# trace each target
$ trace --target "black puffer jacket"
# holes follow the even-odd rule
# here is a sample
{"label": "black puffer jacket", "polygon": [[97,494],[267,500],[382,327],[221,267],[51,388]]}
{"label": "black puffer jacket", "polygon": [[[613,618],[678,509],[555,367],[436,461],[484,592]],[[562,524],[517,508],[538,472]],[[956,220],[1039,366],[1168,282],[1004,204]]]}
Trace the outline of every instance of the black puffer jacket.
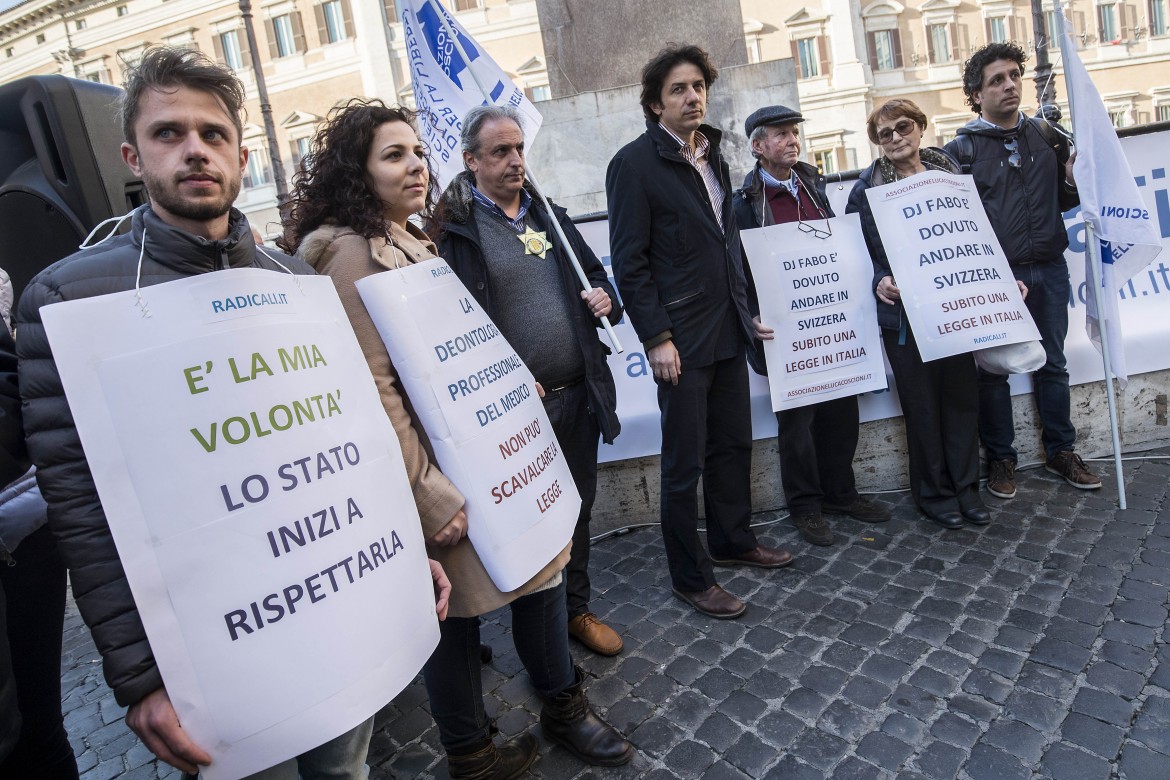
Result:
{"label": "black puffer jacket", "polygon": [[[589,403],[598,421],[603,441],[610,445],[620,432],[620,423],[616,413],[616,386],[607,362],[610,347],[599,339],[600,321],[594,318],[578,294],[582,288],[557,235],[547,224],[547,215],[534,194],[529,215],[538,231],[545,231],[553,246],[550,252],[558,261],[565,294],[581,305],[572,307],[575,335],[584,356]],[[473,206],[470,173],[460,173],[444,193],[438,217],[442,221],[431,229],[440,255],[450,266],[490,317],[495,315],[490,275],[484,259],[477,226],[471,212]],[[615,326],[622,317],[622,307],[605,269],[562,207],[552,204],[554,213],[592,286],[603,289],[613,302],[613,308],[608,317]]]}
{"label": "black puffer jacket", "polygon": [[[229,268],[261,268],[280,272],[281,268],[257,250],[246,218],[233,208],[228,239],[208,242],[163,223],[147,206],[134,213],[130,232],[60,260],[35,277],[20,299],[17,321],[20,384],[24,401],[24,428],[41,489],[49,507],[49,522],[70,572],[75,600],[103,659],[105,677],[119,704],[128,707],[163,685],[95,488],[40,315],[41,306],[133,289],[144,235],[146,244],[140,281],[144,287]],[[272,251],[289,270],[310,275],[313,271],[300,261]]]}
{"label": "black puffer jacket", "polygon": [[[972,175],[994,231],[1011,265],[1038,263],[1064,263],[1063,254],[1069,243],[1062,213],[1079,204],[1079,193],[1065,182],[1065,165],[1070,153],[1068,143],[1060,134],[1041,126],[1042,120],[1026,117],[1019,129],[1005,130],[974,120],[958,130],[958,137],[946,145],[945,150],[960,163],[963,172]],[[1015,137],[1022,164],[1017,168],[1007,164],[1011,153],[1005,146]]]}

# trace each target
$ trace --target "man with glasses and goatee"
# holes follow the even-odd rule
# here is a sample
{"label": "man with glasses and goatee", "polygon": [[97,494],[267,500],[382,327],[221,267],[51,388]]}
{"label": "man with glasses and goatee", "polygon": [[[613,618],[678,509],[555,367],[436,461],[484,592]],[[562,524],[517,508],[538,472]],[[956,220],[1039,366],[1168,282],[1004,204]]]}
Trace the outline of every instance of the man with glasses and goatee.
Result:
{"label": "man with glasses and goatee", "polygon": [[[945,147],[973,177],[991,223],[1015,275],[1029,290],[1025,301],[1041,335],[1047,360],[1034,374],[1034,395],[1041,424],[1047,469],[1079,489],[1099,489],[1102,484],[1074,451],[1076,432],[1070,418],[1070,393],[1063,346],[1068,328],[1069,275],[1064,256],[1069,241],[1061,214],[1079,204],[1068,139],[1046,120],[1027,117],[1020,110],[1025,52],[1013,43],[991,43],[977,50],[964,65],[963,86],[968,103],[979,116],[958,130],[958,137]],[[1016,460],[1011,395],[1006,376],[980,372],[980,435],[988,463],[987,489],[992,495],[1006,499],[1014,497]]]}

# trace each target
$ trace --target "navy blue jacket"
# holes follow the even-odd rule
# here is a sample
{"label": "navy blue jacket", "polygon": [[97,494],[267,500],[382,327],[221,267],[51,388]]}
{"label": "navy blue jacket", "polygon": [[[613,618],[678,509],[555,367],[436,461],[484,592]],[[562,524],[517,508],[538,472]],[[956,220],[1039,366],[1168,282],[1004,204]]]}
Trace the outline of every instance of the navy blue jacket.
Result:
{"label": "navy blue jacket", "polygon": [[721,324],[731,305],[744,341],[750,346],[755,340],[738,230],[732,207],[733,190],[727,165],[719,151],[722,132],[705,124],[699,129],[710,142],[708,162],[717,173],[724,195],[720,208],[725,231],[716,220],[701,174],[681,156],[677,142],[656,123],[648,122],[646,132],[620,150],[609,163],[606,179],[612,259],[616,282],[632,324],[644,346],[655,346],[668,331],[684,367],[703,367],[713,363]]}

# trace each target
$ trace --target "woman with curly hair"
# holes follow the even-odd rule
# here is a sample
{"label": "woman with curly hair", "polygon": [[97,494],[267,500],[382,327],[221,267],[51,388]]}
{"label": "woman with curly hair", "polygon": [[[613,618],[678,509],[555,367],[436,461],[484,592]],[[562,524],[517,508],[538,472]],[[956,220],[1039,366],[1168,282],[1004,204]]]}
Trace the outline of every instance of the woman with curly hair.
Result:
{"label": "woman with curly hair", "polygon": [[434,463],[432,448],[400,384],[395,368],[354,284],[366,276],[434,258],[435,246],[409,219],[417,213],[430,214],[438,193],[409,110],[356,99],[334,110],[317,134],[297,176],[281,245],[333,279],[374,378],[384,407],[398,436],[431,558],[439,560],[453,584],[448,619],[440,624],[440,644],[424,668],[424,678],[452,778],[502,780],[520,775],[533,763],[539,750],[536,738],[527,731],[497,746],[491,739],[491,724],[484,710],[479,651],[479,616],[508,604],[511,608],[513,641],[543,703],[541,719],[543,733],[588,763],[617,766],[633,758],[633,746],[591,711],[569,653],[563,570],[570,554],[567,545],[535,577],[513,592],[497,590],[468,539],[464,497]]}

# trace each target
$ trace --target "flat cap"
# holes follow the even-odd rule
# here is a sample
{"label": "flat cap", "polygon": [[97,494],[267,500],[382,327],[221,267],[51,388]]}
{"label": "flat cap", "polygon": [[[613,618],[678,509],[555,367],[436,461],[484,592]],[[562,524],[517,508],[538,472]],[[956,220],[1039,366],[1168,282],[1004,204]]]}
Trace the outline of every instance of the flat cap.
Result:
{"label": "flat cap", "polygon": [[774,105],[761,108],[752,113],[745,122],[745,133],[749,138],[757,127],[777,124],[796,123],[806,121],[801,113],[794,109],[781,105]]}

